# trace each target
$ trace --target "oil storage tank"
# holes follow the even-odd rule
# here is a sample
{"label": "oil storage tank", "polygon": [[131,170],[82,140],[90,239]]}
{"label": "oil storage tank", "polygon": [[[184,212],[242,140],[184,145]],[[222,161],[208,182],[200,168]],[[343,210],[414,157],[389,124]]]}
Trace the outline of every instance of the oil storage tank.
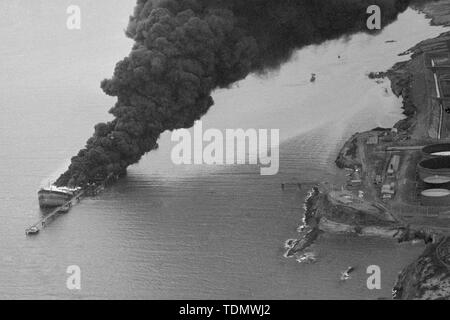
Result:
{"label": "oil storage tank", "polygon": [[437,175],[433,175],[435,176],[430,176],[423,179],[424,184],[425,182],[426,189],[450,189],[450,177]]}
{"label": "oil storage tank", "polygon": [[450,143],[446,143],[448,144],[436,144],[425,146],[422,150],[423,154],[428,157],[433,156],[450,156]]}
{"label": "oil storage tank", "polygon": [[446,189],[430,189],[423,191],[421,194],[421,204],[425,206],[450,206],[450,190]]}
{"label": "oil storage tank", "polygon": [[418,173],[421,180],[423,181],[427,178],[432,177],[430,176],[450,177],[450,157],[437,157],[433,158],[422,160],[418,165]]}

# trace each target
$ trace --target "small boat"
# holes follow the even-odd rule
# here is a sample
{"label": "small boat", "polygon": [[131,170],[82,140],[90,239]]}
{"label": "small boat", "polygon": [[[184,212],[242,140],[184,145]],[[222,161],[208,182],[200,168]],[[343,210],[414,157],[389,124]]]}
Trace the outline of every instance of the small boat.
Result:
{"label": "small boat", "polygon": [[312,72],[310,82],[315,82],[316,80],[316,75],[317,74],[313,73]]}
{"label": "small boat", "polygon": [[347,280],[351,278],[350,273],[352,273],[355,269],[354,267],[350,266],[349,266],[345,272],[342,272],[341,279],[341,281],[343,281]]}
{"label": "small boat", "polygon": [[26,229],[25,233],[27,234],[25,235],[34,235],[38,233],[39,233],[39,228],[35,227],[37,226],[32,226],[34,227],[31,227],[27,229]]}

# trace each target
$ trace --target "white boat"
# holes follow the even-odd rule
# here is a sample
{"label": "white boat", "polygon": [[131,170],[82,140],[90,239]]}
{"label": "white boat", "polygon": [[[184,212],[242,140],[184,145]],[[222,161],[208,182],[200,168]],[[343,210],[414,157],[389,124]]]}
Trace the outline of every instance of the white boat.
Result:
{"label": "white boat", "polygon": [[35,227],[37,226],[33,226],[25,230],[26,235],[33,235],[39,233],[39,228]]}
{"label": "white boat", "polygon": [[350,273],[354,271],[354,267],[350,267],[352,266],[348,267],[346,271],[342,272],[340,280],[343,281],[347,280],[351,278]]}

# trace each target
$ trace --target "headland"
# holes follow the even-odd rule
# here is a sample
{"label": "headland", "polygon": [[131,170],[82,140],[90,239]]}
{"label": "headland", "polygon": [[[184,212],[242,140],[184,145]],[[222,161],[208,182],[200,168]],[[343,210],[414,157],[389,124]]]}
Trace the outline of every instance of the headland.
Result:
{"label": "headland", "polygon": [[[403,99],[403,113],[406,117],[390,128],[378,128],[365,132],[356,133],[343,145],[336,159],[336,165],[343,170],[348,170],[348,179],[345,185],[333,188],[323,185],[314,188],[305,201],[305,226],[308,230],[303,239],[292,242],[286,255],[291,256],[299,254],[312,244],[321,232],[355,233],[359,235],[388,237],[401,242],[421,239],[428,245],[420,258],[401,272],[393,290],[395,299],[450,299],[450,237],[450,47],[450,32],[446,32],[435,38],[425,40],[400,55],[412,54],[410,60],[398,63],[389,70],[367,74],[372,79],[389,78],[393,94]],[[450,25],[450,0],[425,5],[417,9],[425,13],[431,20],[431,24]]]}

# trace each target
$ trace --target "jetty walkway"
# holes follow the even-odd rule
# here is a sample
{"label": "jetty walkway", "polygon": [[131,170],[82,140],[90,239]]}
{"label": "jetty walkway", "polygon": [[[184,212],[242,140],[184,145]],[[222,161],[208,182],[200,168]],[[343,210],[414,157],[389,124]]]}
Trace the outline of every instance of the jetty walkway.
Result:
{"label": "jetty walkway", "polygon": [[72,207],[80,202],[83,198],[97,195],[101,192],[112,182],[117,180],[119,177],[111,173],[101,184],[86,188],[77,193],[68,201],[62,205],[54,209],[49,213],[48,213],[38,221],[30,226],[25,230],[26,235],[33,234],[37,234],[41,230],[47,226],[59,216],[68,212]]}

